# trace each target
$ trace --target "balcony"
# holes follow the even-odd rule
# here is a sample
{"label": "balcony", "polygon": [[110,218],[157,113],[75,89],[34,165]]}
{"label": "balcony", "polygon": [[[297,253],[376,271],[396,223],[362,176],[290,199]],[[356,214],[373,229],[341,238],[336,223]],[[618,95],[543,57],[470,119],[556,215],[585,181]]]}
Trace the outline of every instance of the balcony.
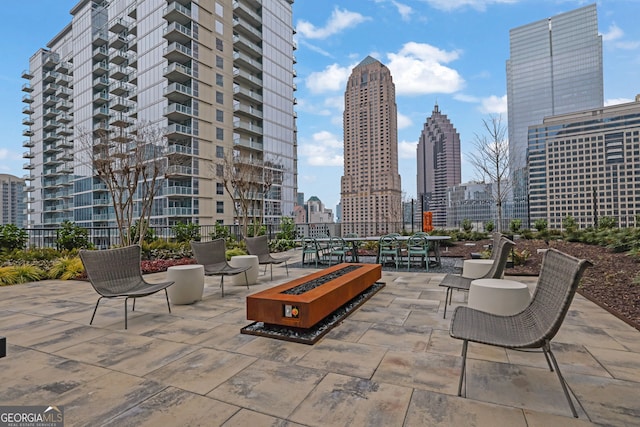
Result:
{"label": "balcony", "polygon": [[234,35],[233,38],[234,47],[238,46],[240,48],[254,54],[258,56],[262,56],[263,52],[262,47],[250,40],[246,37],[242,35]]}
{"label": "balcony", "polygon": [[190,43],[192,39],[198,40],[197,34],[194,34],[190,27],[181,24],[177,22],[171,22],[168,26],[164,28],[163,33],[163,37],[170,42],[176,42],[184,44]]}
{"label": "balcony", "polygon": [[133,69],[127,66],[115,65],[115,64],[110,66],[109,71],[109,76],[114,79],[119,80],[126,80],[128,77],[130,73],[132,73]]}
{"label": "balcony", "polygon": [[105,45],[101,45],[103,46],[96,47],[93,51],[93,59],[96,61],[102,61],[108,59],[109,51],[108,47]]}
{"label": "balcony", "polygon": [[31,148],[35,147],[35,141],[34,143],[31,139],[23,141],[22,146],[26,148]]}
{"label": "balcony", "polygon": [[112,125],[120,128],[127,127],[134,125],[134,120],[126,115],[121,113],[122,114],[116,114],[112,119],[110,123]]}
{"label": "balcony", "polygon": [[115,34],[109,37],[109,47],[115,49],[121,49],[127,47],[129,40],[133,37],[126,34]]}
{"label": "balcony", "polygon": [[22,124],[26,126],[32,126],[34,124],[34,120],[30,117],[27,117],[22,120]]}
{"label": "balcony", "polygon": [[22,102],[26,103],[30,103],[29,104],[34,102],[33,98],[29,95],[24,95],[22,98]]}
{"label": "balcony", "polygon": [[93,65],[93,74],[97,76],[101,76],[106,75],[109,71],[109,65],[107,61],[106,60],[104,61],[100,61],[100,62]]}
{"label": "balcony", "polygon": [[[35,177],[30,174],[26,174],[21,178],[26,181],[31,181],[35,180]],[[35,189],[33,186],[29,186],[25,187],[24,191],[28,192],[32,192],[36,190]]]}
{"label": "balcony", "polygon": [[186,26],[191,20],[191,10],[176,1],[174,1],[167,6],[163,11],[163,17],[169,22],[178,22]]}
{"label": "balcony", "polygon": [[99,46],[106,45],[108,42],[108,35],[106,31],[98,31],[93,35],[92,44],[95,46]]}
{"label": "balcony", "polygon": [[111,54],[110,58],[110,62],[113,64],[117,64],[119,65],[128,62],[135,53],[127,52],[126,50],[122,49],[111,49],[110,54]]}
{"label": "balcony", "polygon": [[69,85],[72,81],[72,76],[63,74],[62,73],[58,73],[55,82],[60,85],[65,86],[69,86]]}
{"label": "balcony", "polygon": [[69,98],[72,94],[72,90],[66,87],[58,85],[58,89],[56,93],[56,95],[59,97],[57,98],[65,99]]}
{"label": "balcony", "polygon": [[164,90],[164,96],[168,98],[168,100],[173,101],[179,103],[184,103],[192,98],[193,95],[191,87],[184,85],[180,83],[174,82],[167,86]]}
{"label": "balcony", "polygon": [[193,188],[192,187],[182,186],[170,186],[166,188],[165,189],[164,194],[168,196],[190,196],[194,194],[193,192]]}
{"label": "balcony", "polygon": [[249,117],[253,119],[263,119],[263,112],[256,108],[251,105],[247,105],[240,102],[234,99],[234,113],[240,115]]}
{"label": "balcony", "polygon": [[21,77],[24,79],[31,79],[34,77],[30,70],[23,70],[21,74]]}
{"label": "balcony", "polygon": [[63,138],[56,142],[56,148],[61,149],[72,149],[74,148],[73,141]]}
{"label": "balcony", "polygon": [[28,137],[32,137],[36,134],[30,129],[25,129],[24,131],[23,129],[22,135]]}
{"label": "balcony", "polygon": [[55,131],[50,131],[52,132],[47,132],[43,133],[43,142],[53,142],[57,140],[58,138],[58,136]]}
{"label": "balcony", "polygon": [[30,151],[24,151],[22,155],[23,158],[31,159],[35,157],[35,154]]}
{"label": "balcony", "polygon": [[111,97],[110,102],[110,108],[113,110],[120,111],[124,111],[135,106],[135,103],[131,101],[124,97]]}
{"label": "balcony", "polygon": [[125,31],[125,30],[129,30],[132,26],[132,21],[122,18],[115,18],[110,21],[108,25],[109,27],[109,31],[113,33],[121,33]]}
{"label": "balcony", "polygon": [[73,135],[73,129],[65,126],[60,126],[57,130],[57,135],[62,137],[66,136],[70,136]]}
{"label": "balcony", "polygon": [[250,122],[244,121],[238,119],[234,119],[234,130],[243,133],[249,133],[259,137],[263,135],[263,127]]}
{"label": "balcony", "polygon": [[72,108],[72,104],[73,105],[70,101],[66,100],[60,100],[57,104],[58,109],[61,110],[67,111]]}
{"label": "balcony", "polygon": [[35,169],[35,165],[34,165],[30,163],[24,163],[23,165],[23,169],[27,170],[31,170]]}
{"label": "balcony", "polygon": [[169,176],[189,176],[193,175],[193,170],[192,168],[188,166],[174,165],[170,165],[167,169],[166,173],[168,177]]}
{"label": "balcony", "polygon": [[241,17],[245,19],[253,25],[257,27],[262,26],[262,17],[252,9],[245,4],[241,2],[237,1],[233,1],[233,8],[234,14]]}
{"label": "balcony", "polygon": [[253,37],[256,42],[261,42],[262,38],[262,34],[260,30],[253,26],[246,20],[242,18],[238,17],[233,17],[233,27],[234,31],[248,35],[249,37]]}
{"label": "balcony", "polygon": [[262,72],[262,64],[259,59],[255,59],[246,54],[242,52],[234,51],[233,55],[234,61],[234,65],[236,64],[243,68],[248,68],[255,72],[260,73]]}
{"label": "balcony", "polygon": [[165,216],[192,216],[193,214],[193,208],[189,207],[170,207],[164,209],[163,212]]}
{"label": "balcony", "polygon": [[22,113],[25,114],[29,114],[29,115],[34,113],[34,111],[33,109],[29,104],[22,109]]}
{"label": "balcony", "polygon": [[190,105],[185,105],[177,103],[169,103],[169,105],[163,109],[164,114],[169,120],[176,121],[183,121],[188,119],[193,115],[193,111]]}
{"label": "balcony", "polygon": [[42,59],[42,67],[45,68],[51,68],[57,65],[60,61],[60,59],[59,54],[52,52],[48,52],[43,54]]}
{"label": "balcony", "polygon": [[193,53],[192,49],[188,46],[176,42],[172,42],[165,48],[163,52],[163,56],[170,62],[181,62],[181,63],[189,61],[193,58]]}
{"label": "balcony", "polygon": [[95,90],[99,90],[101,91],[109,87],[110,81],[107,75],[103,75],[93,80],[93,85]]}
{"label": "balcony", "polygon": [[56,69],[59,73],[68,74],[73,71],[73,65],[71,62],[67,61],[63,61],[59,63],[59,64],[56,68]]}
{"label": "balcony", "polygon": [[257,93],[252,90],[239,86],[235,86],[233,90],[234,96],[240,99],[248,100],[252,102],[256,102],[261,103],[263,102],[263,98],[261,94]]}
{"label": "balcony", "polygon": [[263,151],[263,144],[250,138],[242,137],[234,137],[234,145],[237,146],[246,148],[257,151]]}
{"label": "balcony", "polygon": [[43,129],[46,131],[54,131],[59,125],[57,121],[53,119],[48,119],[50,120],[45,120],[43,124]]}
{"label": "balcony", "polygon": [[94,104],[98,105],[102,105],[107,103],[108,101],[109,103],[110,96],[108,93],[104,92],[94,93],[93,100]]}
{"label": "balcony", "polygon": [[95,206],[108,206],[111,204],[109,198],[105,197],[106,198],[96,198],[92,199],[92,205]]}
{"label": "balcony", "polygon": [[70,114],[66,113],[63,113],[59,115],[57,120],[61,123],[65,123],[66,124],[72,121],[72,117]]}
{"label": "balcony", "polygon": [[165,67],[163,71],[163,75],[168,79],[172,81],[182,82],[188,81],[192,78],[193,74],[191,67],[175,62],[166,67]]}
{"label": "balcony", "polygon": [[177,144],[169,144],[168,148],[167,149],[167,155],[185,155],[189,156],[193,154],[193,149],[189,146]]}
{"label": "balcony", "polygon": [[25,92],[29,93],[33,92],[33,88],[31,87],[30,83],[26,83],[22,85],[22,91]]}
{"label": "balcony", "polygon": [[53,83],[48,83],[50,84],[43,85],[43,95],[51,95],[56,93],[58,86],[57,84]]}
{"label": "balcony", "polygon": [[114,95],[119,96],[126,95],[131,91],[135,90],[135,86],[128,83],[122,82],[118,81],[120,82],[115,82],[110,88],[109,92]]}
{"label": "balcony", "polygon": [[46,83],[55,82],[59,75],[59,73],[54,71],[49,71],[44,74],[42,83],[44,84]]}
{"label": "balcony", "polygon": [[167,137],[171,137],[173,136],[180,135],[193,136],[193,130],[191,126],[174,123],[168,125],[166,133]]}

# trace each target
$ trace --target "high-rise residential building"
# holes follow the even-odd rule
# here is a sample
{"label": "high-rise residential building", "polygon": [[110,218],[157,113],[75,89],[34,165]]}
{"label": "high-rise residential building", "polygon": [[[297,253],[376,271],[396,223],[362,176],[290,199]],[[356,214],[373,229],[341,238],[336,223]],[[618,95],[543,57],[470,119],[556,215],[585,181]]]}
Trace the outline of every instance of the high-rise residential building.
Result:
{"label": "high-rise residential building", "polygon": [[510,30],[510,56],[506,64],[507,87],[509,155],[513,179],[514,201],[521,200],[521,208],[514,214],[523,220],[526,216],[526,181],[527,131],[529,126],[540,123],[544,117],[602,107],[604,97],[602,39],[598,32],[598,26],[596,4],[583,7]]}
{"label": "high-rise residential building", "polygon": [[447,188],[461,183],[460,136],[448,117],[440,112],[438,105],[436,104],[431,116],[427,118],[419,139],[417,149],[417,188],[418,198],[421,202],[423,211],[433,211],[433,226],[438,227],[445,227],[447,223]]}
{"label": "high-rise residential building", "polygon": [[26,203],[31,195],[27,192],[24,180],[9,174],[0,174],[0,225],[13,224],[21,228],[26,226],[26,220],[27,216]]}
{"label": "high-rise residential building", "polygon": [[447,210],[446,227],[460,229],[465,220],[471,221],[474,230],[479,231],[485,231],[485,225],[490,221],[495,225],[497,221],[496,204],[494,198],[494,183],[467,182],[452,186],[447,189]]}
{"label": "high-rise residential building", "polygon": [[581,228],[595,226],[599,218],[606,217],[614,218],[620,227],[639,226],[640,210],[640,113],[640,94],[634,102],[547,117],[541,123],[529,127],[529,159],[530,214],[532,220],[545,219],[551,228],[561,228],[566,217],[571,216]]}
{"label": "high-rise residential building", "polygon": [[295,102],[292,8],[293,0],[215,0],[203,2],[187,0],[82,0],[71,10],[72,20],[48,44],[33,55],[23,76],[29,82],[24,85],[25,147],[30,148],[28,168],[35,200],[29,204],[35,225],[54,226],[67,219],[85,226],[101,227],[114,225],[114,213],[105,187],[96,176],[92,163],[81,159],[90,157],[91,143],[98,133],[116,135],[124,141],[133,141],[139,124],[145,123],[162,130],[166,144],[163,156],[167,164],[160,194],[155,198],[151,219],[152,226],[170,226],[179,222],[192,222],[207,225],[219,222],[231,224],[237,216],[232,198],[225,192],[221,160],[233,155],[234,161],[254,168],[252,175],[264,191],[251,193],[250,214],[270,223],[278,223],[281,216],[292,214],[297,192]]}
{"label": "high-rise residential building", "polygon": [[364,235],[374,235],[400,231],[402,224],[401,197],[401,180],[398,171],[397,108],[395,100],[395,87],[389,69],[376,59],[368,56],[353,69],[348,81],[344,97],[345,107],[343,116],[344,136],[344,174],[341,180],[341,202],[343,213],[343,232]]}

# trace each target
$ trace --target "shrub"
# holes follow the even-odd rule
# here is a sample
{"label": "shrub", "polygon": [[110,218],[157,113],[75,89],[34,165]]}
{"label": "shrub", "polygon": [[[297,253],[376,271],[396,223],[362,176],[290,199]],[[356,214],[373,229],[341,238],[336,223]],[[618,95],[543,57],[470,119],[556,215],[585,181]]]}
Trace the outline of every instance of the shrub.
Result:
{"label": "shrub", "polygon": [[295,243],[293,240],[287,239],[277,239],[269,241],[269,245],[270,251],[277,252],[281,252],[286,251],[295,247]]}
{"label": "shrub", "polygon": [[467,233],[471,231],[473,226],[472,221],[468,218],[464,218],[461,224],[463,231],[467,232]]}
{"label": "shrub", "polygon": [[266,227],[265,225],[255,224],[249,224],[247,228],[247,232],[248,236],[246,237],[255,237],[266,234]]}
{"label": "shrub", "polygon": [[247,252],[244,250],[238,247],[236,248],[230,249],[226,251],[226,256],[227,260],[230,260],[232,256],[245,255],[247,255]]}
{"label": "shrub", "polygon": [[495,229],[495,225],[493,221],[489,220],[490,221],[485,222],[484,227],[487,232],[490,233]]}
{"label": "shrub", "polygon": [[[130,228],[129,232],[130,234],[131,242],[139,242],[140,232],[139,230],[140,226],[140,220],[136,220]],[[154,229],[148,226],[145,231],[145,235],[142,243],[150,243],[158,239]],[[145,222],[148,220],[144,220]]]}
{"label": "shrub", "polygon": [[84,274],[84,268],[80,258],[78,257],[61,257],[55,261],[49,270],[48,275],[50,279],[71,280],[80,277]]}
{"label": "shrub", "polygon": [[0,268],[0,286],[11,285],[39,280],[46,276],[45,275],[44,271],[35,266],[24,264],[26,265],[5,266]]}
{"label": "shrub", "polygon": [[176,241],[181,243],[186,242],[195,241],[199,241],[201,238],[199,225],[191,222],[185,224],[185,223],[180,222],[171,227],[174,233]]}
{"label": "shrub", "polygon": [[277,239],[294,240],[296,237],[296,228],[292,217],[282,217],[281,222],[281,230],[276,236]]}
{"label": "shrub", "polygon": [[521,251],[518,251],[518,250],[514,248],[512,252],[512,259],[514,266],[520,266],[525,264],[528,259],[531,255],[529,251],[525,249]]}
{"label": "shrub", "polygon": [[89,237],[87,229],[81,227],[72,222],[65,220],[61,225],[61,227],[58,232],[57,241],[58,248],[63,250],[86,249],[92,247]]}
{"label": "shrub", "polygon": [[577,222],[572,216],[568,215],[562,220],[562,225],[568,233],[574,233],[577,229]]}
{"label": "shrub", "polygon": [[518,219],[512,219],[510,222],[509,227],[510,231],[515,234],[517,234],[520,230],[522,226],[522,220]]}
{"label": "shrub", "polygon": [[224,238],[222,239],[228,240],[230,236],[230,232],[228,227],[226,227],[222,224],[216,223],[214,229],[214,231],[210,233],[210,236],[212,240],[217,239]]}
{"label": "shrub", "polygon": [[617,225],[617,219],[613,217],[609,217],[605,216],[606,217],[601,217],[598,222],[598,228],[601,229],[611,229],[616,227]]}
{"label": "shrub", "polygon": [[534,228],[539,232],[541,232],[547,230],[548,226],[547,220],[545,219],[538,219],[534,221]]}
{"label": "shrub", "polygon": [[28,241],[28,235],[25,230],[20,228],[13,224],[8,224],[4,225],[0,225],[0,247],[4,250],[9,252],[18,249],[23,249]]}

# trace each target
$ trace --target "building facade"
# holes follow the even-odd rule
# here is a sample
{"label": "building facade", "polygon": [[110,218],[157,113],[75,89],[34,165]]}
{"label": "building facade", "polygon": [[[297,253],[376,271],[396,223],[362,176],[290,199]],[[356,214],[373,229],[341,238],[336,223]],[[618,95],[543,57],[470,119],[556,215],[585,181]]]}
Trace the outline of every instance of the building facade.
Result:
{"label": "building facade", "polygon": [[24,180],[9,174],[0,174],[0,198],[2,202],[0,205],[0,225],[13,224],[18,227],[23,228],[27,226],[27,221],[28,213],[26,209],[27,202],[31,196],[24,190],[26,189]]}
{"label": "building facade", "polygon": [[231,225],[238,216],[234,200],[225,190],[221,165],[224,158],[252,165],[254,178],[264,191],[251,193],[250,213],[268,223],[278,223],[281,216],[292,214],[297,189],[294,75],[292,0],[219,0],[204,2],[185,0],[82,0],[71,10],[72,20],[48,44],[33,55],[22,77],[29,81],[24,85],[25,147],[29,147],[27,169],[34,201],[29,204],[35,225],[55,226],[66,219],[88,227],[113,226],[115,218],[109,195],[103,183],[96,177],[91,150],[98,134],[121,136],[122,141],[135,141],[142,123],[160,129],[163,135],[165,169],[160,193],[154,200],[151,223],[156,226],[170,226],[180,222],[191,222],[208,225],[218,222]]}
{"label": "building facade", "polygon": [[433,211],[433,226],[438,227],[444,227],[447,223],[447,210],[446,197],[448,188],[460,184],[461,180],[460,136],[448,117],[440,112],[438,105],[436,104],[431,116],[427,118],[420,136],[417,148],[417,188],[418,198],[422,204],[422,211]]}
{"label": "building facade", "polygon": [[372,57],[367,57],[353,69],[348,81],[344,96],[345,108],[343,116],[344,136],[344,174],[341,179],[342,233],[356,233],[360,235],[375,235],[399,231],[402,227],[401,194],[401,180],[398,171],[397,108],[395,100],[395,86],[388,68]]}
{"label": "building facade", "polygon": [[513,177],[513,198],[519,208],[514,214],[521,219],[526,219],[526,162],[528,147],[527,131],[529,126],[540,123],[545,117],[588,109],[602,107],[604,97],[602,39],[598,32],[597,9],[593,4],[581,8],[538,21],[510,30],[510,56],[506,64],[508,116],[508,130],[510,167]]}
{"label": "building facade", "polygon": [[447,189],[447,210],[446,227],[460,229],[465,219],[471,221],[474,230],[480,231],[484,231],[486,223],[492,221],[496,225],[498,220],[497,215],[496,205],[494,197],[494,184],[490,183],[469,182],[456,185]]}
{"label": "building facade", "polygon": [[545,218],[550,228],[562,228],[563,219],[570,215],[581,228],[597,226],[598,218],[613,217],[621,227],[637,226],[640,213],[640,95],[635,102],[548,117],[540,124],[529,127],[529,157],[530,214],[532,221]]}

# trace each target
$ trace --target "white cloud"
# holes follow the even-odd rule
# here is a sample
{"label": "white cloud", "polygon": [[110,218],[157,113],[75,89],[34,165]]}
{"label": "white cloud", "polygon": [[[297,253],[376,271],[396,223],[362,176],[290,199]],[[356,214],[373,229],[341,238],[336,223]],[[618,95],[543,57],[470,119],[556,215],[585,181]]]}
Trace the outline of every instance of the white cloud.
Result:
{"label": "white cloud", "polygon": [[452,93],[461,89],[464,85],[464,81],[457,71],[444,65],[459,58],[460,51],[446,51],[427,44],[412,42],[407,42],[398,53],[387,53],[389,61],[387,65],[391,71],[398,95],[421,95],[435,93]]}
{"label": "white cloud", "polygon": [[315,166],[343,166],[344,162],[343,157],[343,142],[335,135],[327,131],[321,131],[312,135],[312,141],[305,141],[301,142],[298,152],[299,156],[305,158],[310,165]]}
{"label": "white cloud", "polygon": [[397,127],[398,129],[402,129],[410,127],[413,123],[411,119],[407,116],[400,113],[397,113]]}
{"label": "white cloud", "polygon": [[476,103],[481,102],[479,98],[474,96],[468,95],[461,93],[457,93],[452,97],[456,100],[463,102],[472,103]]}
{"label": "white cloud", "polygon": [[312,73],[305,79],[305,83],[311,92],[317,94],[332,91],[344,90],[347,81],[352,70],[353,66],[341,67],[336,64],[331,64],[321,71]]}
{"label": "white cloud", "polygon": [[503,114],[507,113],[507,94],[500,97],[493,95],[490,96],[482,99],[479,109],[482,113],[491,114]]}
{"label": "white cloud", "polygon": [[610,106],[620,104],[629,103],[634,102],[634,99],[626,98],[611,98],[613,99],[608,99],[604,101],[604,106]]}
{"label": "white cloud", "polygon": [[402,20],[407,21],[409,21],[413,12],[413,9],[409,6],[405,4],[397,2],[392,0],[392,4],[397,8],[398,12],[401,16]]}
{"label": "white cloud", "polygon": [[398,155],[400,159],[416,159],[417,141],[407,142],[409,141],[402,141],[398,143]]}
{"label": "white cloud", "polygon": [[487,6],[494,4],[514,4],[521,0],[423,0],[433,8],[445,11],[451,11],[465,7],[469,7],[477,10],[484,11]]}
{"label": "white cloud", "polygon": [[620,29],[615,23],[611,25],[606,33],[602,33],[602,39],[606,42],[616,40],[622,38],[624,34],[623,30],[621,29]]}
{"label": "white cloud", "polygon": [[371,19],[356,12],[351,12],[346,9],[342,10],[336,7],[324,27],[317,27],[308,21],[302,20],[298,21],[296,29],[297,33],[306,38],[311,39],[324,39],[335,34],[337,34],[346,29],[354,27],[361,23]]}

